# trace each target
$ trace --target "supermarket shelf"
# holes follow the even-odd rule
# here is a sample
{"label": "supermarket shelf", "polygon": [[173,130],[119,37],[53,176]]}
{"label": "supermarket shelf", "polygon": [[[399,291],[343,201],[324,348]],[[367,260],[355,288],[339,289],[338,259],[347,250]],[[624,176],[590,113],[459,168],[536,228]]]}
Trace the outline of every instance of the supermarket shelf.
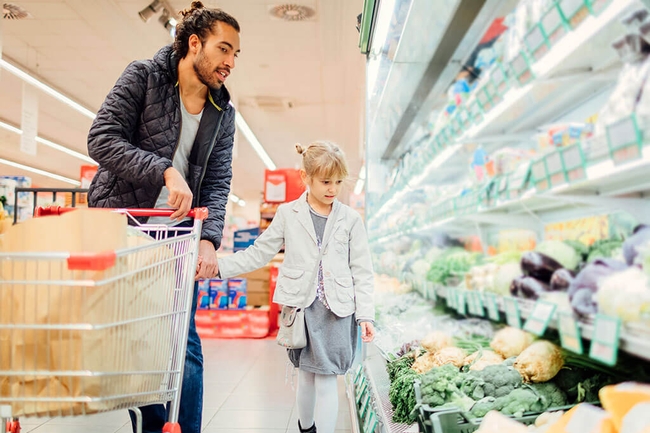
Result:
{"label": "supermarket shelf", "polygon": [[348,375],[345,376],[346,392],[350,414],[351,426],[351,433],[361,433],[361,429],[359,424],[359,420],[357,408],[355,403],[356,401],[356,395],[354,382],[349,373]]}
{"label": "supermarket shelf", "polygon": [[[650,330],[646,327],[635,325],[623,324],[621,329],[619,350],[645,360],[650,361]],[[524,320],[529,318],[534,308],[535,301],[516,298],[520,313],[523,325]],[[581,321],[576,321],[582,337],[590,342],[594,335],[594,327],[592,323],[588,323]],[[449,288],[443,287],[437,287],[435,290],[437,298],[442,298],[446,299]],[[497,303],[500,312],[505,314],[505,302],[503,297],[497,296]],[[548,325],[548,329],[557,330],[558,326],[557,316],[555,314]]]}
{"label": "supermarket shelf", "polygon": [[472,231],[476,229],[476,224],[487,225],[503,225],[534,230],[558,213],[566,209],[581,209],[585,211],[592,210],[596,212],[613,208],[627,211],[641,221],[647,220],[650,213],[650,200],[637,198],[633,194],[639,195],[650,190],[650,181],[647,174],[650,169],[650,146],[643,146],[640,158],[634,161],[617,165],[610,158],[586,167],[586,180],[558,186],[539,194],[533,186],[525,191],[520,198],[511,200],[498,200],[493,207],[479,206],[476,211],[466,215],[452,216],[434,221],[427,224],[385,235],[374,240],[378,242],[386,242],[401,236],[423,233],[434,230],[444,230],[450,233]]}
{"label": "supermarket shelf", "polygon": [[441,168],[458,172],[459,168],[465,168],[467,155],[460,151],[464,142],[481,141],[481,137],[504,136],[504,141],[491,143],[489,150],[500,147],[507,141],[505,137],[528,132],[556,119],[563,113],[581,105],[591,97],[616,80],[616,73],[620,65],[614,50],[609,48],[618,35],[623,34],[625,30],[619,20],[627,13],[643,5],[639,0],[618,0],[612,2],[599,16],[590,16],[576,29],[570,32],[538,61],[530,66],[535,78],[528,84],[519,87],[511,80],[513,87],[504,94],[501,102],[485,114],[481,122],[470,127],[427,165],[423,171],[412,178],[405,187],[392,193],[373,218],[378,218],[392,208],[407,192],[418,188],[429,179],[431,172],[439,176]]}
{"label": "supermarket shelf", "polygon": [[394,423],[392,419],[393,410],[389,398],[390,381],[386,369],[386,362],[379,350],[375,345],[368,345],[368,351],[367,356],[363,363],[366,376],[368,380],[372,393],[372,400],[380,422],[381,428],[383,433],[415,433],[420,432],[417,424],[410,425]]}

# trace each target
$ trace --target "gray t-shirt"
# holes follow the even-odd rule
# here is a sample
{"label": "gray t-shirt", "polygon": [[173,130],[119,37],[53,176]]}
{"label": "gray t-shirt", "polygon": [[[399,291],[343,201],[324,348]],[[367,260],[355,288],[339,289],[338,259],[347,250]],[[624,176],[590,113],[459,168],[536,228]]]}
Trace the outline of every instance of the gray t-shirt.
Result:
{"label": "gray t-shirt", "polygon": [[[317,238],[319,249],[322,248],[322,244],[326,225],[328,217],[324,215],[317,213],[310,205],[310,212]],[[322,261],[319,264],[317,287],[317,297],[329,310],[329,306],[326,299],[325,294]]]}
{"label": "gray t-shirt", "polygon": [[[195,115],[189,113],[181,101],[182,124],[178,147],[172,161],[173,167],[181,173],[187,181],[189,170],[189,158],[199,126],[203,111]],[[169,195],[169,190],[164,186],[156,202],[155,208],[169,208],[167,202]],[[177,225],[177,221],[172,221],[166,217],[150,218],[148,223],[155,224]]]}

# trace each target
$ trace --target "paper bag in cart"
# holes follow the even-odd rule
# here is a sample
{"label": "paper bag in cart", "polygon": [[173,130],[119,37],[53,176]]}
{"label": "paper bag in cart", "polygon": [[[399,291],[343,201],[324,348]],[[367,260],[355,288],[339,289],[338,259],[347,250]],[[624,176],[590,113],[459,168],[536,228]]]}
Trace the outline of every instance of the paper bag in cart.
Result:
{"label": "paper bag in cart", "polygon": [[[156,353],[170,353],[171,319],[146,320],[172,310],[175,276],[172,251],[128,227],[126,216],[103,210],[82,209],[59,216],[33,219],[12,227],[4,236],[0,252],[8,254],[0,265],[0,398],[22,399],[11,403],[14,416],[93,413],[131,404],[134,394],[150,393],[137,401],[158,401],[161,384],[168,366],[168,356],[155,356]],[[112,266],[104,270],[69,270],[66,260],[54,258],[53,252],[78,253],[95,253],[118,250],[128,252],[119,255]],[[20,252],[39,253],[40,259],[18,257]],[[137,374],[144,371],[157,372],[153,374]],[[141,246],[131,254],[134,246]]]}

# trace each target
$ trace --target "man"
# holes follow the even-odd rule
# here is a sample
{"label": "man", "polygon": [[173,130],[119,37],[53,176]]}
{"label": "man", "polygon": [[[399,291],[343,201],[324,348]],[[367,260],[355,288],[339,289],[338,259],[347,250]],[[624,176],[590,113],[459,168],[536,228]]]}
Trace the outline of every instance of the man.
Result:
{"label": "man", "polygon": [[[218,274],[216,251],[220,246],[232,172],[231,168],[235,110],[229,103],[230,97],[224,84],[235,65],[235,60],[240,50],[239,25],[233,17],[220,10],[205,8],[200,1],[193,1],[190,9],[181,12],[183,19],[178,25],[173,46],[164,47],[150,60],[132,62],[126,69],[106,98],[89,132],[88,143],[89,155],[100,164],[89,190],[89,205],[95,207],[122,208],[172,208],[176,210],[166,223],[189,225],[184,220],[192,206],[207,206],[210,214],[203,224],[196,278],[212,278]],[[193,308],[189,332],[180,407],[179,422],[183,433],[199,433],[201,428],[203,385],[202,351],[194,320],[197,291],[195,284]],[[143,407],[143,432],[161,432],[167,417],[162,404]]]}

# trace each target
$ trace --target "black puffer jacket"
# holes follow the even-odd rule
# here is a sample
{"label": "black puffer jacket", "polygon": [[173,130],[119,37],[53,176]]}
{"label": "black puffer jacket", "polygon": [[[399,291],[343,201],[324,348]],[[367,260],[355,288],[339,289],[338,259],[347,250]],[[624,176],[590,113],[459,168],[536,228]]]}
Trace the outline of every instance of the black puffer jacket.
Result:
{"label": "black puffer jacket", "polygon": [[[167,46],[160,50],[152,60],[136,61],[128,66],[105,99],[89,131],[88,148],[90,157],[99,163],[99,169],[90,187],[88,199],[90,206],[117,208],[153,208],[164,184],[163,172],[171,166],[178,143],[181,125],[180,97],[178,90],[178,60],[171,47]],[[189,185],[194,195],[194,206],[209,207],[209,216],[203,226],[202,238],[212,241],[216,248],[220,247],[232,172],[232,151],[235,128],[235,109],[229,104],[230,95],[224,86],[220,90],[212,91],[206,103],[190,158]]]}

